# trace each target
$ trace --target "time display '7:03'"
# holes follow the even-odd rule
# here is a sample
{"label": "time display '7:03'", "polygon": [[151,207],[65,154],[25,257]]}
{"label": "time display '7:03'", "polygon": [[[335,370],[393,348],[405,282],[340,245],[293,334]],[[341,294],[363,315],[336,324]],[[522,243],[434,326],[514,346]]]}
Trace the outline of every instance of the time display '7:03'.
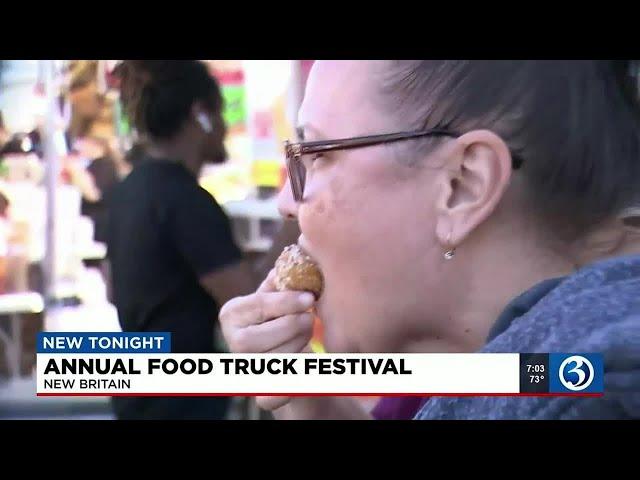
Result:
{"label": "time display '7:03'", "polygon": [[541,364],[527,364],[527,371],[530,375],[529,382],[532,384],[539,383],[545,379],[545,374],[544,376],[545,369],[545,365]]}
{"label": "time display '7:03'", "polygon": [[520,353],[520,387],[522,393],[533,394],[548,394],[549,384],[549,355],[544,353]]}

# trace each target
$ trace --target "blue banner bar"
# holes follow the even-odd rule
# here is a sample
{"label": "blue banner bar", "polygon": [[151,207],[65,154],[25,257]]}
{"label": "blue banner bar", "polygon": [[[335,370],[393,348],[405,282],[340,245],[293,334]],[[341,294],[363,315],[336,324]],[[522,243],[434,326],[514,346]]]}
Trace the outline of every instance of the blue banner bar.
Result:
{"label": "blue banner bar", "polygon": [[109,332],[80,333],[70,332],[39,332],[37,339],[37,353],[157,353],[171,353],[171,334],[167,332],[146,332],[142,333],[130,332],[119,332],[115,333]]}
{"label": "blue banner bar", "polygon": [[549,356],[549,368],[550,374],[549,393],[571,393],[575,394],[586,393],[604,393],[604,374],[603,355],[599,353],[551,353]]}

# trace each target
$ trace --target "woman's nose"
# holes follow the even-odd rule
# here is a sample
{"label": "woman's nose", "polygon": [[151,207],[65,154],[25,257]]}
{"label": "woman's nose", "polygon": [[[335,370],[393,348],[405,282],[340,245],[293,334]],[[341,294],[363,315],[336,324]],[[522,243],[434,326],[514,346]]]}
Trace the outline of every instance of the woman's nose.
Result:
{"label": "woman's nose", "polygon": [[293,197],[290,181],[287,179],[284,186],[279,193],[277,200],[279,213],[285,218],[290,219],[296,219],[298,206]]}

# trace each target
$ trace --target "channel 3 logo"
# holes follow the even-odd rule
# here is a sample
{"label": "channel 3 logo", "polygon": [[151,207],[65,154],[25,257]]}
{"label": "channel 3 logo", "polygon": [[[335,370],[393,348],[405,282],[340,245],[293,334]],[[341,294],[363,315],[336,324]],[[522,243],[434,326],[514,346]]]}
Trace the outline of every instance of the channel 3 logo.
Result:
{"label": "channel 3 logo", "polygon": [[574,353],[572,354],[550,354],[549,365],[550,378],[549,389],[551,393],[603,393],[603,362],[601,354],[590,354]]}
{"label": "channel 3 logo", "polygon": [[561,364],[559,370],[559,377],[562,384],[568,389],[574,391],[580,391],[589,387],[593,380],[594,376],[594,371],[592,363],[585,357],[579,355],[575,355],[565,359]]}

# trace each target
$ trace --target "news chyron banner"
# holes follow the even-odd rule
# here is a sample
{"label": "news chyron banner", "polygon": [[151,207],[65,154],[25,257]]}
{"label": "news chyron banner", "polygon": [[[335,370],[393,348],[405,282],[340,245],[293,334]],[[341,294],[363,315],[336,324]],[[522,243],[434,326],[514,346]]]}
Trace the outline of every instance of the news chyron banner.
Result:
{"label": "news chyron banner", "polygon": [[42,396],[261,396],[275,395],[296,396],[319,396],[324,395],[377,396],[413,395],[417,396],[554,395],[572,395],[595,396],[603,394],[603,358],[599,353],[558,353],[392,354],[183,354],[171,353],[171,335],[167,333],[39,333],[37,349],[37,395]]}

